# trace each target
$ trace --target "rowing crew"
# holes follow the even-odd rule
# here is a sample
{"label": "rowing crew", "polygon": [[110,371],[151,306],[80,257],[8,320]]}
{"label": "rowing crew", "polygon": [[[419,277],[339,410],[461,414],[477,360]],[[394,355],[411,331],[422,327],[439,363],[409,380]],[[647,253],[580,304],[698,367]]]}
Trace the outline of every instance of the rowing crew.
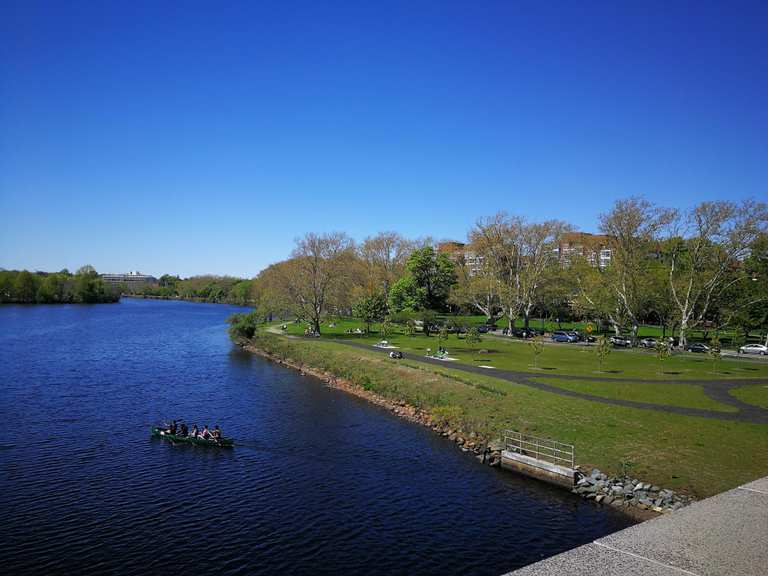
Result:
{"label": "rowing crew", "polygon": [[194,423],[190,432],[185,422],[178,425],[175,419],[169,424],[167,425],[166,432],[169,434],[184,437],[198,438],[208,440],[220,441],[222,437],[222,433],[220,428],[217,424],[211,431],[206,424],[201,431]]}

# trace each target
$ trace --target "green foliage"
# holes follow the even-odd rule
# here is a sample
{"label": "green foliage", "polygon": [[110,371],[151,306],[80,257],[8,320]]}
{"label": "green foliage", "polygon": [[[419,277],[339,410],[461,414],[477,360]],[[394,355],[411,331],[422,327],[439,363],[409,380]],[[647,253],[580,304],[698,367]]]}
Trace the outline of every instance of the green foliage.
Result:
{"label": "green foliage", "polygon": [[365,323],[367,331],[370,331],[370,327],[372,323],[382,321],[388,312],[387,301],[383,294],[379,293],[374,293],[376,294],[363,296],[357,301],[353,307],[353,315]]}
{"label": "green foliage", "polygon": [[259,316],[255,310],[248,313],[237,313],[230,316],[226,321],[230,324],[229,331],[230,337],[234,340],[238,340],[242,339],[251,340],[256,334],[259,320]]}
{"label": "green foliage", "polygon": [[0,302],[9,303],[87,303],[114,302],[119,299],[119,293],[110,287],[105,285],[92,266],[83,266],[74,276],[65,270],[59,273],[31,272],[25,270],[19,271],[0,271]]}
{"label": "green foliage", "polygon": [[386,318],[381,322],[379,331],[382,338],[386,338],[392,333],[393,329],[392,323]]}
{"label": "green foliage", "polygon": [[430,246],[412,251],[406,263],[406,274],[391,286],[389,297],[389,303],[394,311],[431,309],[436,310],[446,310],[451,288],[457,282],[454,263],[444,254],[439,254]]}
{"label": "green foliage", "polygon": [[594,350],[598,360],[599,367],[599,371],[602,371],[602,367],[605,359],[612,351],[612,344],[610,341],[610,339],[603,335],[598,336]]}
{"label": "green foliage", "polygon": [[482,339],[478,330],[477,327],[473,326],[468,330],[466,338],[466,343],[473,344],[480,343]]}

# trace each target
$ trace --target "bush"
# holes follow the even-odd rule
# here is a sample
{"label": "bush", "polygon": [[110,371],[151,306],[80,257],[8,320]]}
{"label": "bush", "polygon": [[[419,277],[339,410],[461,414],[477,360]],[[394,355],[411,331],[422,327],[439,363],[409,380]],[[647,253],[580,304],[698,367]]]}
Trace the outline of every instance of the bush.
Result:
{"label": "bush", "polygon": [[230,325],[229,331],[230,337],[236,340],[241,339],[251,340],[256,333],[258,322],[258,316],[256,310],[249,313],[237,313],[230,316],[227,321]]}

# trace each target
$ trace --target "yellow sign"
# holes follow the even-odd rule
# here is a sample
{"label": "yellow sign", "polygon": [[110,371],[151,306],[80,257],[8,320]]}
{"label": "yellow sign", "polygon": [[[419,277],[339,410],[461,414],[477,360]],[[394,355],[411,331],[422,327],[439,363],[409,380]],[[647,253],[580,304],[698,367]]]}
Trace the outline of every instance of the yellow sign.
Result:
{"label": "yellow sign", "polygon": [[591,323],[590,323],[586,325],[586,329],[587,333],[592,333],[593,329],[593,327]]}

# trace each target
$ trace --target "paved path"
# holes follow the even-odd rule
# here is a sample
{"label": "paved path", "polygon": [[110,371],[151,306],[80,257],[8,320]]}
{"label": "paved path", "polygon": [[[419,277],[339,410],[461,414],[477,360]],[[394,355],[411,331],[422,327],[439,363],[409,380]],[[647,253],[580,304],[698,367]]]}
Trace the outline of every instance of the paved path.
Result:
{"label": "paved path", "polygon": [[[686,379],[656,380],[637,378],[618,378],[559,375],[497,369],[489,369],[457,362],[448,362],[409,353],[403,353],[404,358],[432,365],[498,378],[564,396],[578,398],[606,404],[653,410],[663,412],[721,420],[754,423],[768,423],[768,410],[742,402],[730,394],[730,390],[739,386],[751,384],[768,384],[767,379],[743,379],[709,380]],[[538,379],[547,377],[589,381],[614,382],[630,382],[634,384],[666,384],[670,385],[691,384],[702,386],[704,393],[713,400],[733,407],[738,411],[730,412],[674,406],[627,400],[607,398],[565,389],[538,381]],[[377,348],[367,344],[345,340],[332,341],[361,349],[387,354],[389,350]]]}
{"label": "paved path", "polygon": [[768,572],[768,476],[735,489],[704,500],[677,511],[620,531],[591,543],[512,572],[507,576],[569,576],[576,574],[596,576],[765,576]]}

